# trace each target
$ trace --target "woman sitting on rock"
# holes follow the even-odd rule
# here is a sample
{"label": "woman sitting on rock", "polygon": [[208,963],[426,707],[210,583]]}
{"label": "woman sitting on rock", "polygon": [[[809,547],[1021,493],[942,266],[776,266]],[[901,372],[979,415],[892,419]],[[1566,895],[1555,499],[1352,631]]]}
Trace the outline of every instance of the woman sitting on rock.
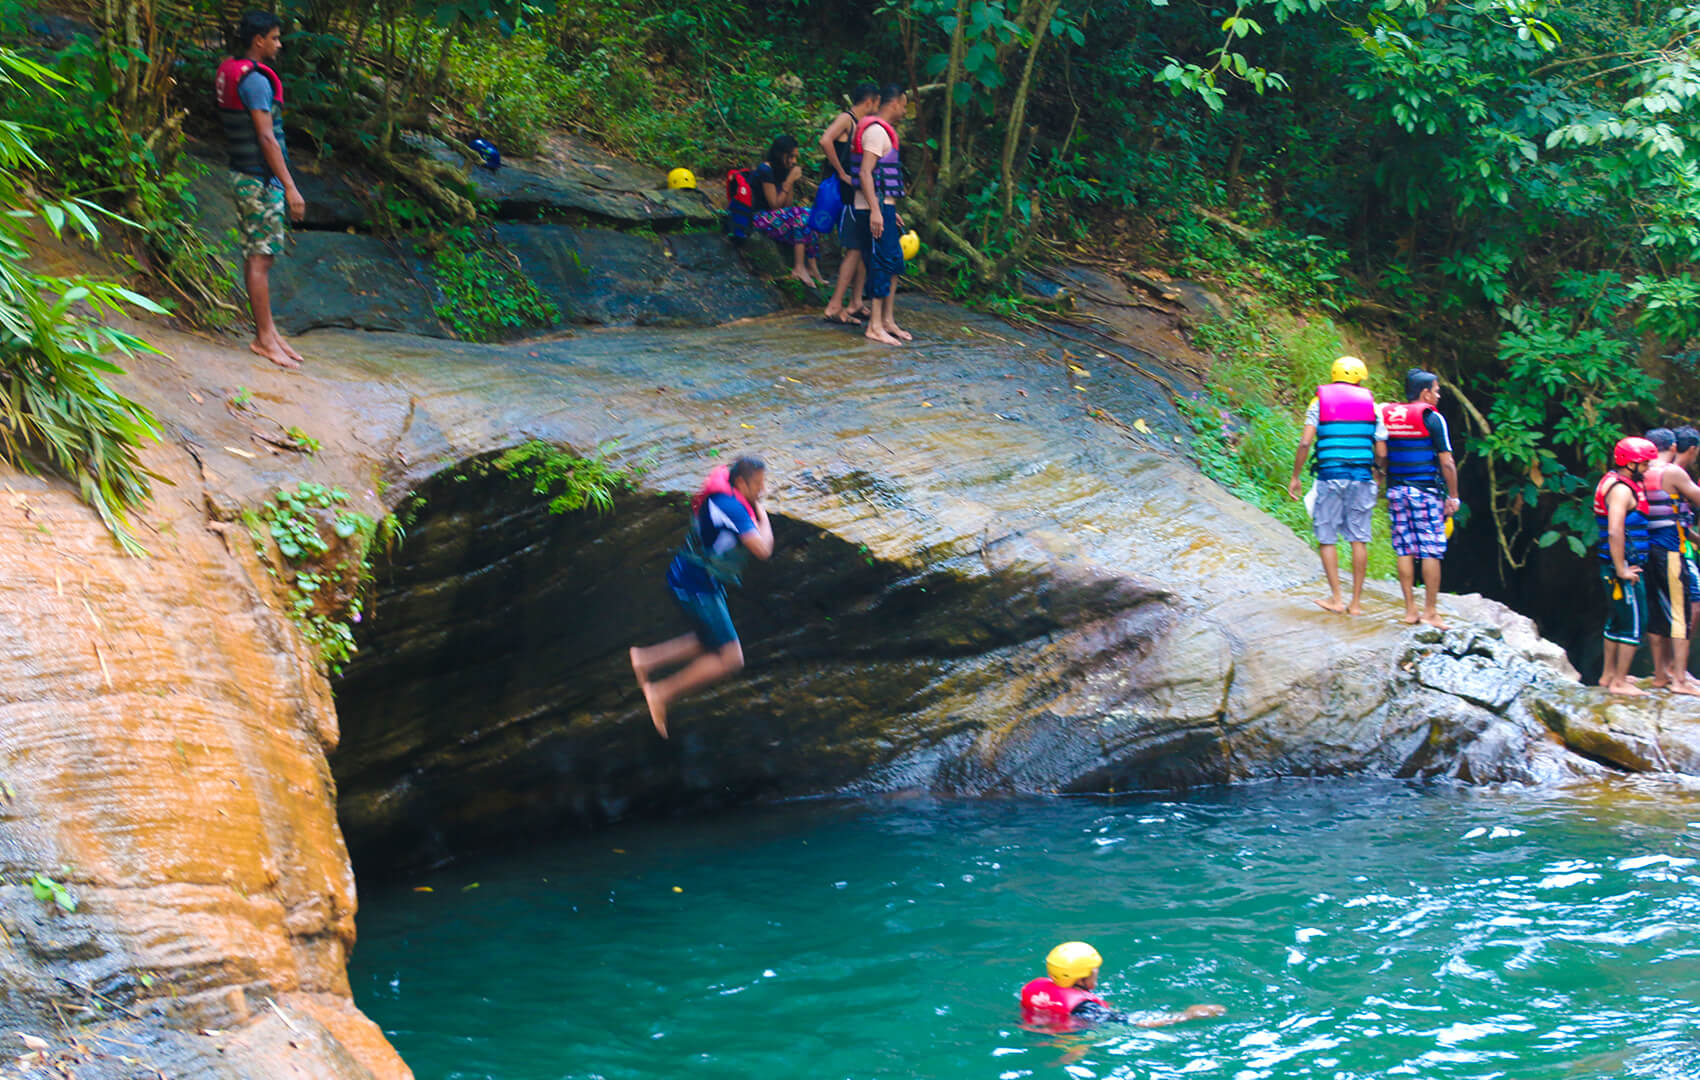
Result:
{"label": "woman sitting on rock", "polygon": [[793,252],[792,276],[810,287],[818,285],[821,280],[817,259],[819,254],[818,237],[809,226],[809,207],[800,203],[796,187],[802,176],[802,170],[798,163],[798,143],[793,136],[781,135],[772,142],[765,160],[756,167],[753,178],[754,229],[780,243],[791,245]]}

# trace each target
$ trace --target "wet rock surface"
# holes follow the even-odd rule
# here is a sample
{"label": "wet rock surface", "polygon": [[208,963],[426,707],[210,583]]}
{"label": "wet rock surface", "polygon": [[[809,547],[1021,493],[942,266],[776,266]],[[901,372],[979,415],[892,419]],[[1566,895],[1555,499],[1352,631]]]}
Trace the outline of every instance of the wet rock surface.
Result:
{"label": "wet rock surface", "polygon": [[[1360,620],[1320,612],[1316,559],[1304,543],[1199,475],[1179,452],[1188,431],[1151,359],[1179,321],[1080,278],[1082,303],[1131,303],[1126,347],[1076,328],[1023,329],[906,296],[899,311],[919,343],[887,351],[811,315],[772,317],[711,329],[606,329],[508,347],[327,329],[300,336],[304,371],[287,375],[244,351],[158,331],[165,356],[137,358],[124,384],[156,412],[166,436],[147,463],[172,481],[137,526],[154,557],[126,559],[65,486],[8,472],[0,512],[0,969],[0,1028],[55,1037],[60,1009],[116,1001],[104,1032],[143,1048],[133,1055],[173,1077],[405,1077],[406,1067],[350,1001],[344,970],[357,910],[348,848],[375,874],[636,815],[684,812],[757,798],[911,788],[974,792],[1159,788],[1276,776],[1361,772],[1484,783],[1588,781],[1634,771],[1700,771],[1691,701],[1614,701],[1576,683],[1524,620],[1476,598],[1448,599],[1454,632],[1402,626],[1392,587],[1373,585]],[[741,676],[675,708],[670,742],[652,733],[625,649],[683,631],[660,580],[685,523],[684,501],[710,465],[749,450],[769,458],[778,551],[731,601],[750,665]],[[379,564],[359,655],[335,686],[316,668],[238,516],[298,480],[342,485],[373,516],[423,495],[405,543]],[[611,514],[547,515],[536,496],[476,463],[534,437],[646,468]],[[60,913],[22,883],[40,872],[73,890],[79,910]],[[314,455],[286,452],[267,438],[293,426],[323,443]],[[121,1062],[80,1062],[79,1077],[126,1076]]]}

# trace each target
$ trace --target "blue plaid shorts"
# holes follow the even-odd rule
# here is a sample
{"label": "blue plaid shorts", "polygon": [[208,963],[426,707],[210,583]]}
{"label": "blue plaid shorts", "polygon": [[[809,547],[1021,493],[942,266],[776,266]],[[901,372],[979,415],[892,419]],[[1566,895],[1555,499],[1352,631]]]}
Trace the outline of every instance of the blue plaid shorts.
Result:
{"label": "blue plaid shorts", "polygon": [[1439,493],[1407,485],[1398,485],[1387,490],[1392,546],[1396,555],[1439,559],[1444,557],[1446,550],[1444,499]]}

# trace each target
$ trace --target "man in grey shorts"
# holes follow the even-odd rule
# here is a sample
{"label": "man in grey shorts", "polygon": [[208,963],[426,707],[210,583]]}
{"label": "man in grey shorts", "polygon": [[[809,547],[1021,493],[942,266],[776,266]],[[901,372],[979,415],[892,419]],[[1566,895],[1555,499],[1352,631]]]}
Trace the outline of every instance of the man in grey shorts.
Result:
{"label": "man in grey shorts", "polygon": [[[1344,355],[1333,363],[1330,382],[1319,387],[1309,405],[1288,491],[1293,499],[1301,498],[1303,467],[1314,443],[1315,502],[1310,513],[1322,563],[1330,589],[1330,598],[1315,602],[1327,612],[1361,615],[1361,595],[1366,574],[1372,517],[1378,496],[1377,475],[1384,469],[1386,432],[1376,402],[1363,384],[1368,370],[1359,358]],[[1342,538],[1351,545],[1353,584],[1349,605],[1342,599],[1337,546]]]}

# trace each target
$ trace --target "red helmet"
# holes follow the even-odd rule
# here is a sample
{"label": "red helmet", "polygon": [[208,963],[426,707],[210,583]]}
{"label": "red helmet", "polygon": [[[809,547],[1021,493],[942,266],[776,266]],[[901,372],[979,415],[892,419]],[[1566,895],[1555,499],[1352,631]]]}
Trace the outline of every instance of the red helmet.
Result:
{"label": "red helmet", "polygon": [[1641,437],[1625,437],[1616,443],[1613,456],[1615,465],[1620,466],[1653,461],[1658,455],[1658,448],[1650,441]]}

